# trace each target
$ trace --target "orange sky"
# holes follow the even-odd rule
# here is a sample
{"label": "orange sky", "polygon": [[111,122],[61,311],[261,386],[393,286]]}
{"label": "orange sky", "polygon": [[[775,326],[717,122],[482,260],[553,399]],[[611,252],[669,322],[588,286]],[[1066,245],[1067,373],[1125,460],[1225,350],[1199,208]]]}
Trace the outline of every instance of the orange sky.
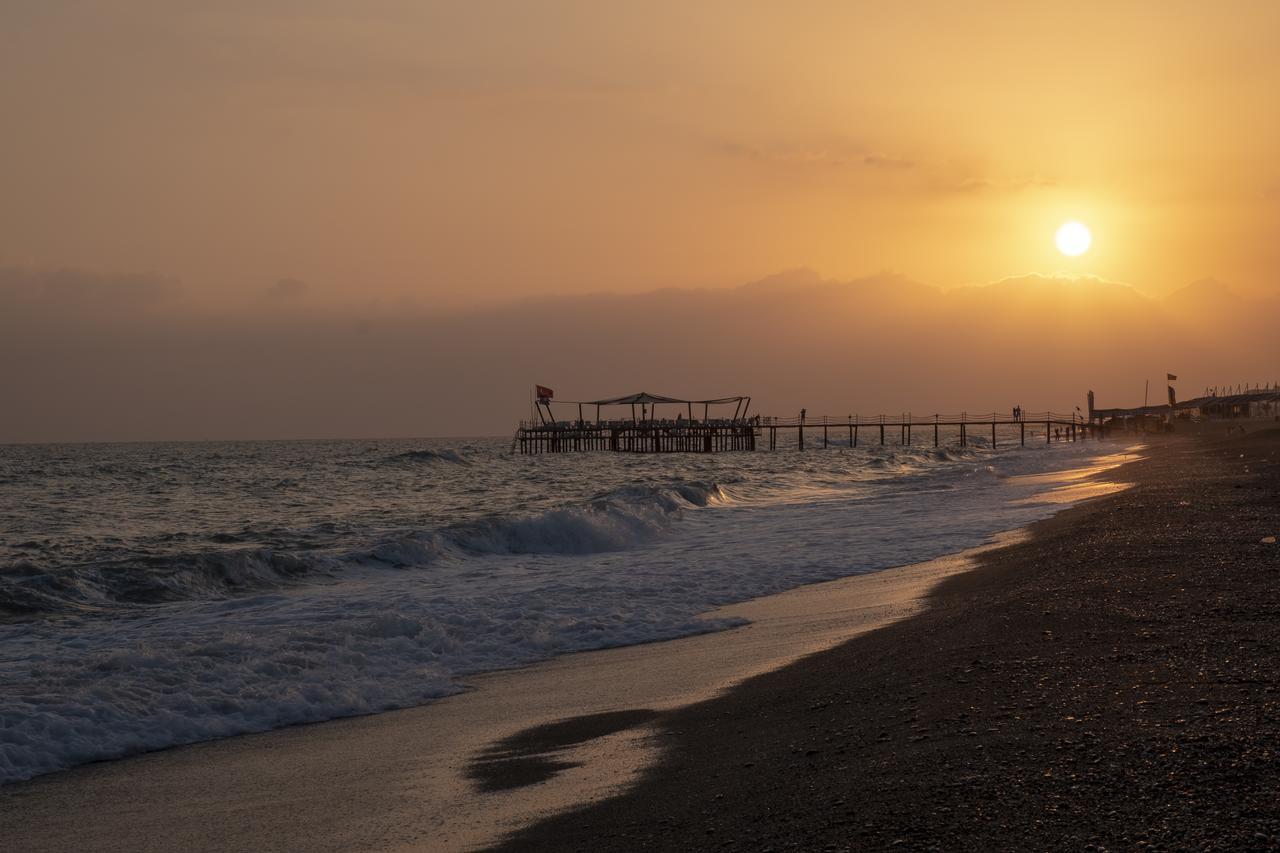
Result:
{"label": "orange sky", "polygon": [[[187,293],[209,302],[297,278],[320,300],[410,299],[430,308],[489,303],[536,294],[733,284],[803,264],[842,278],[889,269],[944,288],[1036,272],[1091,273],[1160,294],[1210,275],[1257,296],[1275,292],[1280,226],[1279,4],[1273,2],[1043,3],[659,3],[264,0],[210,3],[138,2],[16,2],[0,8],[0,105],[6,118],[0,173],[0,265],[116,272],[153,271],[180,278]],[[1081,259],[1065,259],[1052,246],[1053,229],[1070,217],[1093,227],[1095,247]]]}
{"label": "orange sky", "polygon": [[[1094,387],[1107,405],[1137,404],[1147,380],[1178,372],[1186,396],[1217,384],[1280,381],[1280,336],[1274,332],[1280,263],[1280,2],[719,2],[428,2],[424,0],[13,0],[0,5],[0,399],[0,440],[509,434],[535,381],[587,399],[647,390],[697,398],[749,392],[765,413],[1069,408]],[[1095,243],[1078,259],[1057,252],[1053,232],[1067,219],[1089,224]]]}

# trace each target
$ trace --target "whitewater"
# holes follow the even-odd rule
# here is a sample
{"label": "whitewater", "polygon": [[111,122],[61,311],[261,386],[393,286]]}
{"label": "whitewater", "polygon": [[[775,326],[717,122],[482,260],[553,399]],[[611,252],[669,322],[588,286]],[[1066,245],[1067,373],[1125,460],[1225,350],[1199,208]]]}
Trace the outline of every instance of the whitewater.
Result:
{"label": "whitewater", "polygon": [[977,545],[1061,508],[1034,474],[1079,468],[1104,451],[1095,443],[955,448],[880,446],[707,455],[624,456],[615,453],[512,456],[508,440],[437,440],[0,446],[0,784],[85,763],[226,736],[417,705],[464,690],[468,675],[520,666],[569,652],[654,641],[733,627],[736,621],[701,618],[711,608],[812,583],[924,560]]}

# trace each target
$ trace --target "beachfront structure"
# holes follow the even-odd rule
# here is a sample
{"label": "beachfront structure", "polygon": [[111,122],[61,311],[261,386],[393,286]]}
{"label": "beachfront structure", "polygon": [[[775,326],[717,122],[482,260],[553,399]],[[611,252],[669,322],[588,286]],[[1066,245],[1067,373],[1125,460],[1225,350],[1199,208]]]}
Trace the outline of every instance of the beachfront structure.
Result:
{"label": "beachfront structure", "polygon": [[[688,400],[642,392],[625,396],[591,401],[554,401],[549,390],[540,386],[534,409],[537,418],[521,423],[513,442],[521,454],[533,454],[600,450],[620,452],[689,452],[708,453],[739,450],[755,450],[760,418],[747,417],[751,399],[748,395],[699,400]],[[557,417],[567,411],[572,417],[567,420]]]}
{"label": "beachfront structure", "polygon": [[1280,387],[1267,387],[1231,394],[1211,394],[1181,402],[1126,408],[1094,409],[1092,391],[1089,396],[1090,404],[1089,417],[1091,423],[1118,425],[1126,429],[1142,431],[1156,431],[1171,428],[1175,419],[1204,420],[1222,420],[1251,419],[1280,420]]}

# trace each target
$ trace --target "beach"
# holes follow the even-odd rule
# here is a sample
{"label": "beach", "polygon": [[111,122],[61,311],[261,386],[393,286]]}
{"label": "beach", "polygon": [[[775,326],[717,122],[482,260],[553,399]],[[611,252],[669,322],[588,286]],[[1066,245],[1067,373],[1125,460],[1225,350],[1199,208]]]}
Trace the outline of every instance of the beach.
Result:
{"label": "beach", "polygon": [[[1267,738],[1254,736],[1276,707],[1263,623],[1280,565],[1273,537],[1277,438],[1276,432],[1226,440],[1172,438],[1143,449],[1144,459],[1121,466],[1120,441],[1098,447],[1113,454],[1092,468],[1045,475],[1042,485],[1065,502],[1093,498],[979,550],[798,589],[710,612],[708,619],[750,622],[744,628],[561,657],[524,669],[470,677],[467,692],[418,708],[221,740],[85,766],[0,788],[0,835],[13,850],[461,850],[506,845],[508,849],[834,849],[1130,846],[1163,837],[1166,847],[1225,837],[1270,844],[1274,799]],[[1203,824],[1218,805],[1221,825]]]}
{"label": "beach", "polygon": [[0,836],[25,851],[80,849],[109,850],[473,850],[496,841],[543,818],[625,790],[658,758],[660,747],[653,724],[664,714],[719,695],[740,682],[921,611],[928,593],[944,578],[972,568],[977,555],[1017,538],[1012,533],[987,546],[921,563],[804,587],[716,610],[708,618],[750,620],[744,627],[673,640],[569,655],[527,668],[472,677],[469,691],[419,708],[233,738],[91,765],[0,788]]}
{"label": "beach", "polygon": [[[780,523],[803,523],[760,557],[778,563],[804,553],[781,543],[822,542],[853,532],[858,554],[830,551],[829,567],[808,570],[836,576],[860,554],[920,551],[937,547],[899,538],[937,518],[954,539],[986,544],[920,562],[803,586],[706,611],[684,638],[559,656],[534,666],[465,676],[461,693],[417,708],[216,741],[87,765],[0,788],[0,834],[22,850],[95,849],[397,849],[464,850],[485,846],[549,816],[616,794],[635,782],[660,755],[659,723],[677,709],[713,698],[738,683],[921,611],[930,590],[942,579],[972,568],[977,555],[1022,536],[1018,529],[997,535],[963,532],[972,519],[994,531],[999,519],[1044,518],[1058,505],[1122,487],[1107,473],[1126,459],[1123,442],[1046,455],[975,456],[972,483],[962,469],[941,469],[962,486],[921,491],[935,479],[908,479],[888,503],[816,504],[811,501],[762,511]],[[167,660],[140,647],[129,670],[103,670],[103,678],[124,690],[149,672],[138,665]],[[290,598],[305,602],[318,592],[336,597],[351,586],[300,588]],[[260,606],[252,596],[235,608],[276,612],[280,595],[271,593]],[[919,508],[967,506],[966,513],[943,522],[935,509],[921,517]],[[859,531],[893,513],[878,544]],[[814,453],[805,464],[848,464],[848,458]],[[991,474],[992,464],[1040,473]],[[228,612],[223,633],[248,623]],[[977,520],[984,501],[994,516]],[[364,583],[384,583],[384,575],[373,574]],[[736,513],[739,526],[755,516]],[[686,584],[696,566],[685,564]],[[412,687],[408,671],[397,680]],[[359,587],[347,596],[368,597]]]}
{"label": "beach", "polygon": [[1076,506],[1033,526],[1029,540],[980,556],[978,569],[943,581],[922,613],[745,683],[720,698],[678,711],[658,723],[663,758],[628,794],[543,823],[509,840],[509,850],[1178,849],[1274,849],[1280,841],[1280,769],[1274,752],[1280,730],[1280,624],[1274,619],[1280,604],[1280,430],[1226,438],[1169,438],[1155,443],[1144,459],[1115,472],[1135,487],[1121,494]]}

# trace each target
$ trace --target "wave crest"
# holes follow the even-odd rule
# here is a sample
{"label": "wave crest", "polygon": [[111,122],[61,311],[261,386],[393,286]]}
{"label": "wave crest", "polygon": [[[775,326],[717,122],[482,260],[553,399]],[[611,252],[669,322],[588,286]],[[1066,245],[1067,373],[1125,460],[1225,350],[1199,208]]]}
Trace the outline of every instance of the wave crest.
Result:
{"label": "wave crest", "polygon": [[[682,511],[728,502],[727,494],[715,483],[691,482],[660,486],[630,485],[592,499],[587,505],[562,507],[535,514],[484,518],[434,530],[410,530],[384,537],[363,549],[337,554],[270,549],[222,549],[168,556],[150,556],[49,570],[27,560],[0,567],[0,612],[13,617],[109,608],[121,605],[143,606],[171,601],[221,598],[294,585],[318,574],[330,576],[352,567],[372,565],[399,568],[425,568],[444,558],[464,559],[482,555],[585,554],[620,551],[654,542],[668,533]],[[219,539],[229,545],[239,541],[239,536]]]}

